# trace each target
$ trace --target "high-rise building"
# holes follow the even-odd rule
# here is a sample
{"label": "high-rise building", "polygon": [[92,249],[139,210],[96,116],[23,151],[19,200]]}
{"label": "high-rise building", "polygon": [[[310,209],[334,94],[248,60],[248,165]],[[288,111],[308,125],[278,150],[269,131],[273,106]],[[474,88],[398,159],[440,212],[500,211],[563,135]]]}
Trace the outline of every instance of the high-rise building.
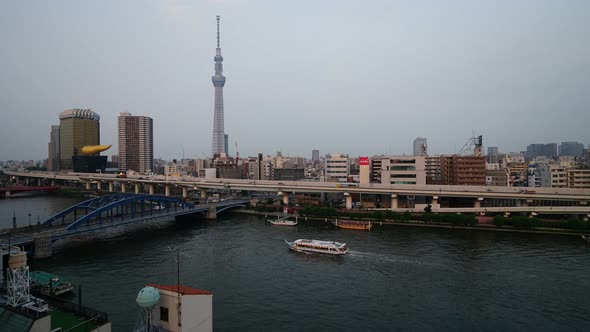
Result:
{"label": "high-rise building", "polygon": [[550,159],[556,157],[558,154],[557,147],[557,143],[540,144],[531,144],[527,146],[527,150],[525,156],[527,160],[531,160],[537,157],[545,157]]}
{"label": "high-rise building", "polygon": [[426,183],[425,161],[426,157],[424,156],[419,155],[415,156],[387,156],[381,159],[381,184],[402,185],[425,185]]}
{"label": "high-rise building", "polygon": [[442,184],[441,156],[427,156],[425,162],[426,184]]}
{"label": "high-rise building", "polygon": [[319,150],[315,149],[313,150],[312,151],[312,163],[319,163],[320,157]]}
{"label": "high-rise building", "polygon": [[60,171],[60,155],[59,151],[60,139],[60,125],[51,125],[50,141],[48,147],[48,158],[47,169],[50,171]]}
{"label": "high-rise building", "polygon": [[428,139],[420,137],[416,137],[413,143],[413,155],[416,156],[426,156],[427,154],[427,140]]}
{"label": "high-rise building", "polygon": [[225,145],[224,118],[223,89],[226,79],[222,74],[223,70],[223,58],[221,54],[220,41],[220,30],[219,28],[220,16],[217,16],[217,41],[216,56],[214,57],[215,67],[215,74],[212,78],[212,81],[215,88],[214,111],[213,136],[212,139],[212,156],[226,152]]}
{"label": "high-rise building", "polygon": [[100,144],[100,125],[99,127],[100,116],[90,109],[68,109],[59,114],[60,123],[59,136],[59,144],[60,166],[60,170],[73,169],[73,157],[81,152],[82,147],[88,145],[96,145]]}
{"label": "high-rise building", "polygon": [[229,143],[229,138],[228,134],[224,134],[224,153],[227,155],[229,155],[229,149],[228,151]]}
{"label": "high-rise building", "polygon": [[122,112],[118,118],[119,162],[119,171],[127,171],[131,170],[142,173],[154,172],[153,161],[153,121],[150,117],[142,116],[132,116],[132,113]]}
{"label": "high-rise building", "polygon": [[499,151],[498,147],[488,147],[487,154],[487,162],[490,163],[498,163],[499,161]]}
{"label": "high-rise building", "polygon": [[441,182],[445,185],[479,185],[484,186],[486,183],[486,175],[485,158],[482,156],[469,156],[453,155],[451,156],[441,156]]}
{"label": "high-rise building", "polygon": [[348,182],[348,177],[350,174],[350,160],[348,154],[331,154],[326,157],[325,175],[326,173],[326,181],[343,182]]}
{"label": "high-rise building", "polygon": [[578,156],[582,156],[584,152],[584,146],[582,143],[576,142],[562,142],[559,147],[559,156],[572,156],[576,157]]}

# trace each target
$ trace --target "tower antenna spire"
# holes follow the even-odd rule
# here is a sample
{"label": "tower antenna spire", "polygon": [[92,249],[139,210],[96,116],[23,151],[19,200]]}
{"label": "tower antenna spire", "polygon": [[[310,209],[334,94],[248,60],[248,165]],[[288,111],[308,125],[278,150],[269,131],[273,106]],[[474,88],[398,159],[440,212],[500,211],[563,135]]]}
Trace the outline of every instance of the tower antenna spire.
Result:
{"label": "tower antenna spire", "polygon": [[218,15],[216,16],[217,22],[217,48],[220,48],[220,16]]}

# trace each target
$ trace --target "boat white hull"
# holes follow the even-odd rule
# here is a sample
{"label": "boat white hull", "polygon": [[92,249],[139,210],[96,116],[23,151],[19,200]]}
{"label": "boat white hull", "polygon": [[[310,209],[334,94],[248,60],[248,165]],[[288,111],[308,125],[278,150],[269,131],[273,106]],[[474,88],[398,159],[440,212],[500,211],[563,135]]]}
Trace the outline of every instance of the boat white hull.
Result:
{"label": "boat white hull", "polygon": [[281,220],[277,221],[275,220],[271,220],[267,219],[267,223],[268,222],[274,225],[285,226],[294,226],[298,224],[298,222],[296,221]]}
{"label": "boat white hull", "polygon": [[291,250],[298,252],[307,253],[314,253],[332,255],[344,255],[348,253],[348,248],[340,249],[336,250],[336,249],[331,250],[327,249],[309,247],[305,247],[299,246],[294,242],[289,242],[285,240]]}

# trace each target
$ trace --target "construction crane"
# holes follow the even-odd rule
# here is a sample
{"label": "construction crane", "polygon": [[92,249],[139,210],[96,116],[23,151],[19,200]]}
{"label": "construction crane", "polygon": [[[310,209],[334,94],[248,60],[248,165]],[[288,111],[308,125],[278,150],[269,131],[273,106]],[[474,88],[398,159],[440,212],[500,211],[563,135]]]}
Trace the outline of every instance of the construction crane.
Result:
{"label": "construction crane", "polygon": [[476,137],[474,133],[467,141],[458,154],[461,155],[467,155],[471,154],[471,155],[479,157],[482,156],[482,135],[477,136]]}
{"label": "construction crane", "polygon": [[235,142],[236,154],[236,158],[235,161],[237,166],[239,159],[239,157],[238,144],[236,140]]}

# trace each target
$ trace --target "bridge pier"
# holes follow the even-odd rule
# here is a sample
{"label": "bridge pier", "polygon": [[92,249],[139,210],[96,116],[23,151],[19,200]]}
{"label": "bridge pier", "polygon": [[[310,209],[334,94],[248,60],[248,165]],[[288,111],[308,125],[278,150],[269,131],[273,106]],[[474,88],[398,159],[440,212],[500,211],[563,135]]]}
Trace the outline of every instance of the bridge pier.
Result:
{"label": "bridge pier", "polygon": [[188,188],[186,187],[182,187],[182,198],[185,199],[188,197]]}
{"label": "bridge pier", "polygon": [[29,184],[29,179],[27,176],[25,179],[25,185],[28,186]]}
{"label": "bridge pier", "polygon": [[149,184],[149,193],[150,195],[154,195],[155,191],[155,185],[153,184]]}
{"label": "bridge pier", "polygon": [[215,206],[210,206],[208,209],[207,215],[206,218],[212,220],[216,219],[217,217],[217,210]]}
{"label": "bridge pier", "polygon": [[124,193],[126,192],[126,184],[125,182],[121,182],[121,192]]}
{"label": "bridge pier", "polygon": [[51,234],[47,233],[36,233],[33,235],[34,241],[34,258],[36,259],[47,258],[52,256],[52,241]]}
{"label": "bridge pier", "polygon": [[41,178],[38,178],[37,181],[37,186],[39,186],[39,188],[42,184],[41,181],[42,183]]}
{"label": "bridge pier", "polygon": [[287,206],[289,203],[289,194],[285,192],[280,191],[279,190],[278,195],[282,195],[282,201],[285,206]]}
{"label": "bridge pier", "polygon": [[97,190],[102,190],[102,182],[101,180],[97,180]]}
{"label": "bridge pier", "polygon": [[168,197],[170,196],[170,185],[165,185],[165,196]]}
{"label": "bridge pier", "polygon": [[474,208],[481,208],[481,203],[484,199],[483,197],[479,197],[475,200],[474,204]]}
{"label": "bridge pier", "polygon": [[397,194],[392,194],[391,197],[391,209],[397,209],[398,207],[398,198]]}
{"label": "bridge pier", "polygon": [[54,180],[51,181],[51,186],[55,187],[56,185],[56,181]]}
{"label": "bridge pier", "polygon": [[436,196],[432,196],[432,201],[431,205],[433,209],[436,206],[438,206],[438,198],[440,197]]}
{"label": "bridge pier", "polygon": [[135,194],[139,194],[140,192],[140,188],[141,184],[139,183],[135,183],[134,186],[134,190]]}
{"label": "bridge pier", "polygon": [[113,182],[109,182],[108,185],[108,191],[110,192],[114,192],[114,184]]}
{"label": "bridge pier", "polygon": [[90,181],[86,181],[85,184],[85,188],[86,190],[90,190],[91,189],[91,185]]}
{"label": "bridge pier", "polygon": [[346,209],[352,209],[352,197],[349,192],[345,192],[344,195],[345,195]]}
{"label": "bridge pier", "polygon": [[202,199],[206,199],[207,197],[207,191],[205,190],[201,190],[200,193],[200,198]]}

